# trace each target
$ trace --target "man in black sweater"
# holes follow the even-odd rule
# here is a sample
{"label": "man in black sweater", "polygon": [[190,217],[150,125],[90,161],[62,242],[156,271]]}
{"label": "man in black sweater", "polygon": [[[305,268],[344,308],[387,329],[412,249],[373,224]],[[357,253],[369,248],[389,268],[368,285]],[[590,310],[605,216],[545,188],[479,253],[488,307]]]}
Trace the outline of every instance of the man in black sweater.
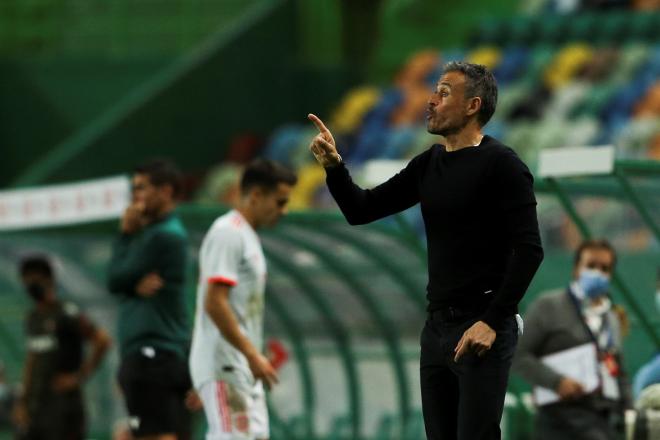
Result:
{"label": "man in black sweater", "polygon": [[404,210],[420,202],[427,235],[429,281],[427,286],[428,316],[421,338],[420,379],[424,420],[428,439],[457,440],[501,439],[500,424],[510,367],[518,336],[517,307],[543,258],[537,220],[532,174],[515,153],[495,139],[482,134],[482,129],[496,109],[497,88],[493,75],[483,66],[460,62],[447,64],[427,105],[427,128],[430,133],[444,136],[444,144],[436,144],[410,161],[404,169],[384,183],[367,191],[354,184],[338,152],[332,135],[319,118],[311,113],[308,117],[320,131],[309,146],[316,159],[326,170],[328,188],[350,224],[364,224]]}

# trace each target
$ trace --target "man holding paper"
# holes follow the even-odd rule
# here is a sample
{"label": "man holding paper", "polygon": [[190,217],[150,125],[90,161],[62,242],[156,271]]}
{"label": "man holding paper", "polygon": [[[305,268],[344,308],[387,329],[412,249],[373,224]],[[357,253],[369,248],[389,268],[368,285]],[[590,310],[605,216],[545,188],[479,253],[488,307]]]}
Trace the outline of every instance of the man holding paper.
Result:
{"label": "man holding paper", "polygon": [[616,262],[616,252],[606,240],[588,240],[579,245],[574,258],[573,279],[566,290],[547,293],[541,296],[529,306],[525,318],[525,334],[520,338],[513,366],[514,371],[534,385],[534,396],[538,409],[535,425],[534,440],[568,439],[575,440],[606,440],[618,438],[623,427],[623,410],[632,406],[629,383],[622,366],[622,325],[609,297],[609,281]]}

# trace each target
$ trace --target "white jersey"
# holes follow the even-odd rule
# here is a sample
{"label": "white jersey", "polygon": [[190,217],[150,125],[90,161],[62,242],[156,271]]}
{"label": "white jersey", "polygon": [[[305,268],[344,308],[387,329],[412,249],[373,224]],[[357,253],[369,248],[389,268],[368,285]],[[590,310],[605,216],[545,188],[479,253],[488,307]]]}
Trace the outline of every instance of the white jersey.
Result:
{"label": "white jersey", "polygon": [[254,379],[244,355],[225,340],[217,327],[205,310],[204,305],[208,286],[212,283],[222,283],[230,286],[229,300],[242,332],[259,351],[263,348],[263,327],[264,297],[267,273],[265,259],[258,235],[242,215],[235,209],[215,220],[204,239],[199,254],[199,275],[196,304],[195,320],[190,358],[190,370],[194,386],[198,389],[208,381],[225,380],[240,386],[254,386]]}

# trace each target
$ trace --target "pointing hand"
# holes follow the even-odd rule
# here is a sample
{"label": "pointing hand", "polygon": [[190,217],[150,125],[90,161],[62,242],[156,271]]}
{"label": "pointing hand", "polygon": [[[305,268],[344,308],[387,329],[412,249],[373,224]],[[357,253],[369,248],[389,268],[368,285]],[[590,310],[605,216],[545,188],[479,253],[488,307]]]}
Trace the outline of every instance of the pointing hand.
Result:
{"label": "pointing hand", "polygon": [[308,119],[313,122],[316,127],[319,131],[310,144],[310,149],[319,163],[324,167],[332,167],[338,165],[342,160],[337,151],[335,141],[331,133],[319,117],[313,114],[309,114]]}

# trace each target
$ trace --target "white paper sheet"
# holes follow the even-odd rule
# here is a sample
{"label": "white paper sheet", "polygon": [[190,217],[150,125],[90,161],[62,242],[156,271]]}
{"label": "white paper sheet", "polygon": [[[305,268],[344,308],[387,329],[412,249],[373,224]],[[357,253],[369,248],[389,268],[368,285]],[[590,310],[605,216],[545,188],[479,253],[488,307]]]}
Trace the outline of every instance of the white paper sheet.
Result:
{"label": "white paper sheet", "polygon": [[[592,343],[588,343],[570,349],[551,354],[542,358],[542,362],[555,371],[563,376],[568,377],[576,381],[582,385],[586,393],[594,392],[599,385],[599,369],[596,346]],[[541,387],[534,387],[533,391],[534,399],[537,405],[545,405],[559,401],[559,395],[553,390]]]}

